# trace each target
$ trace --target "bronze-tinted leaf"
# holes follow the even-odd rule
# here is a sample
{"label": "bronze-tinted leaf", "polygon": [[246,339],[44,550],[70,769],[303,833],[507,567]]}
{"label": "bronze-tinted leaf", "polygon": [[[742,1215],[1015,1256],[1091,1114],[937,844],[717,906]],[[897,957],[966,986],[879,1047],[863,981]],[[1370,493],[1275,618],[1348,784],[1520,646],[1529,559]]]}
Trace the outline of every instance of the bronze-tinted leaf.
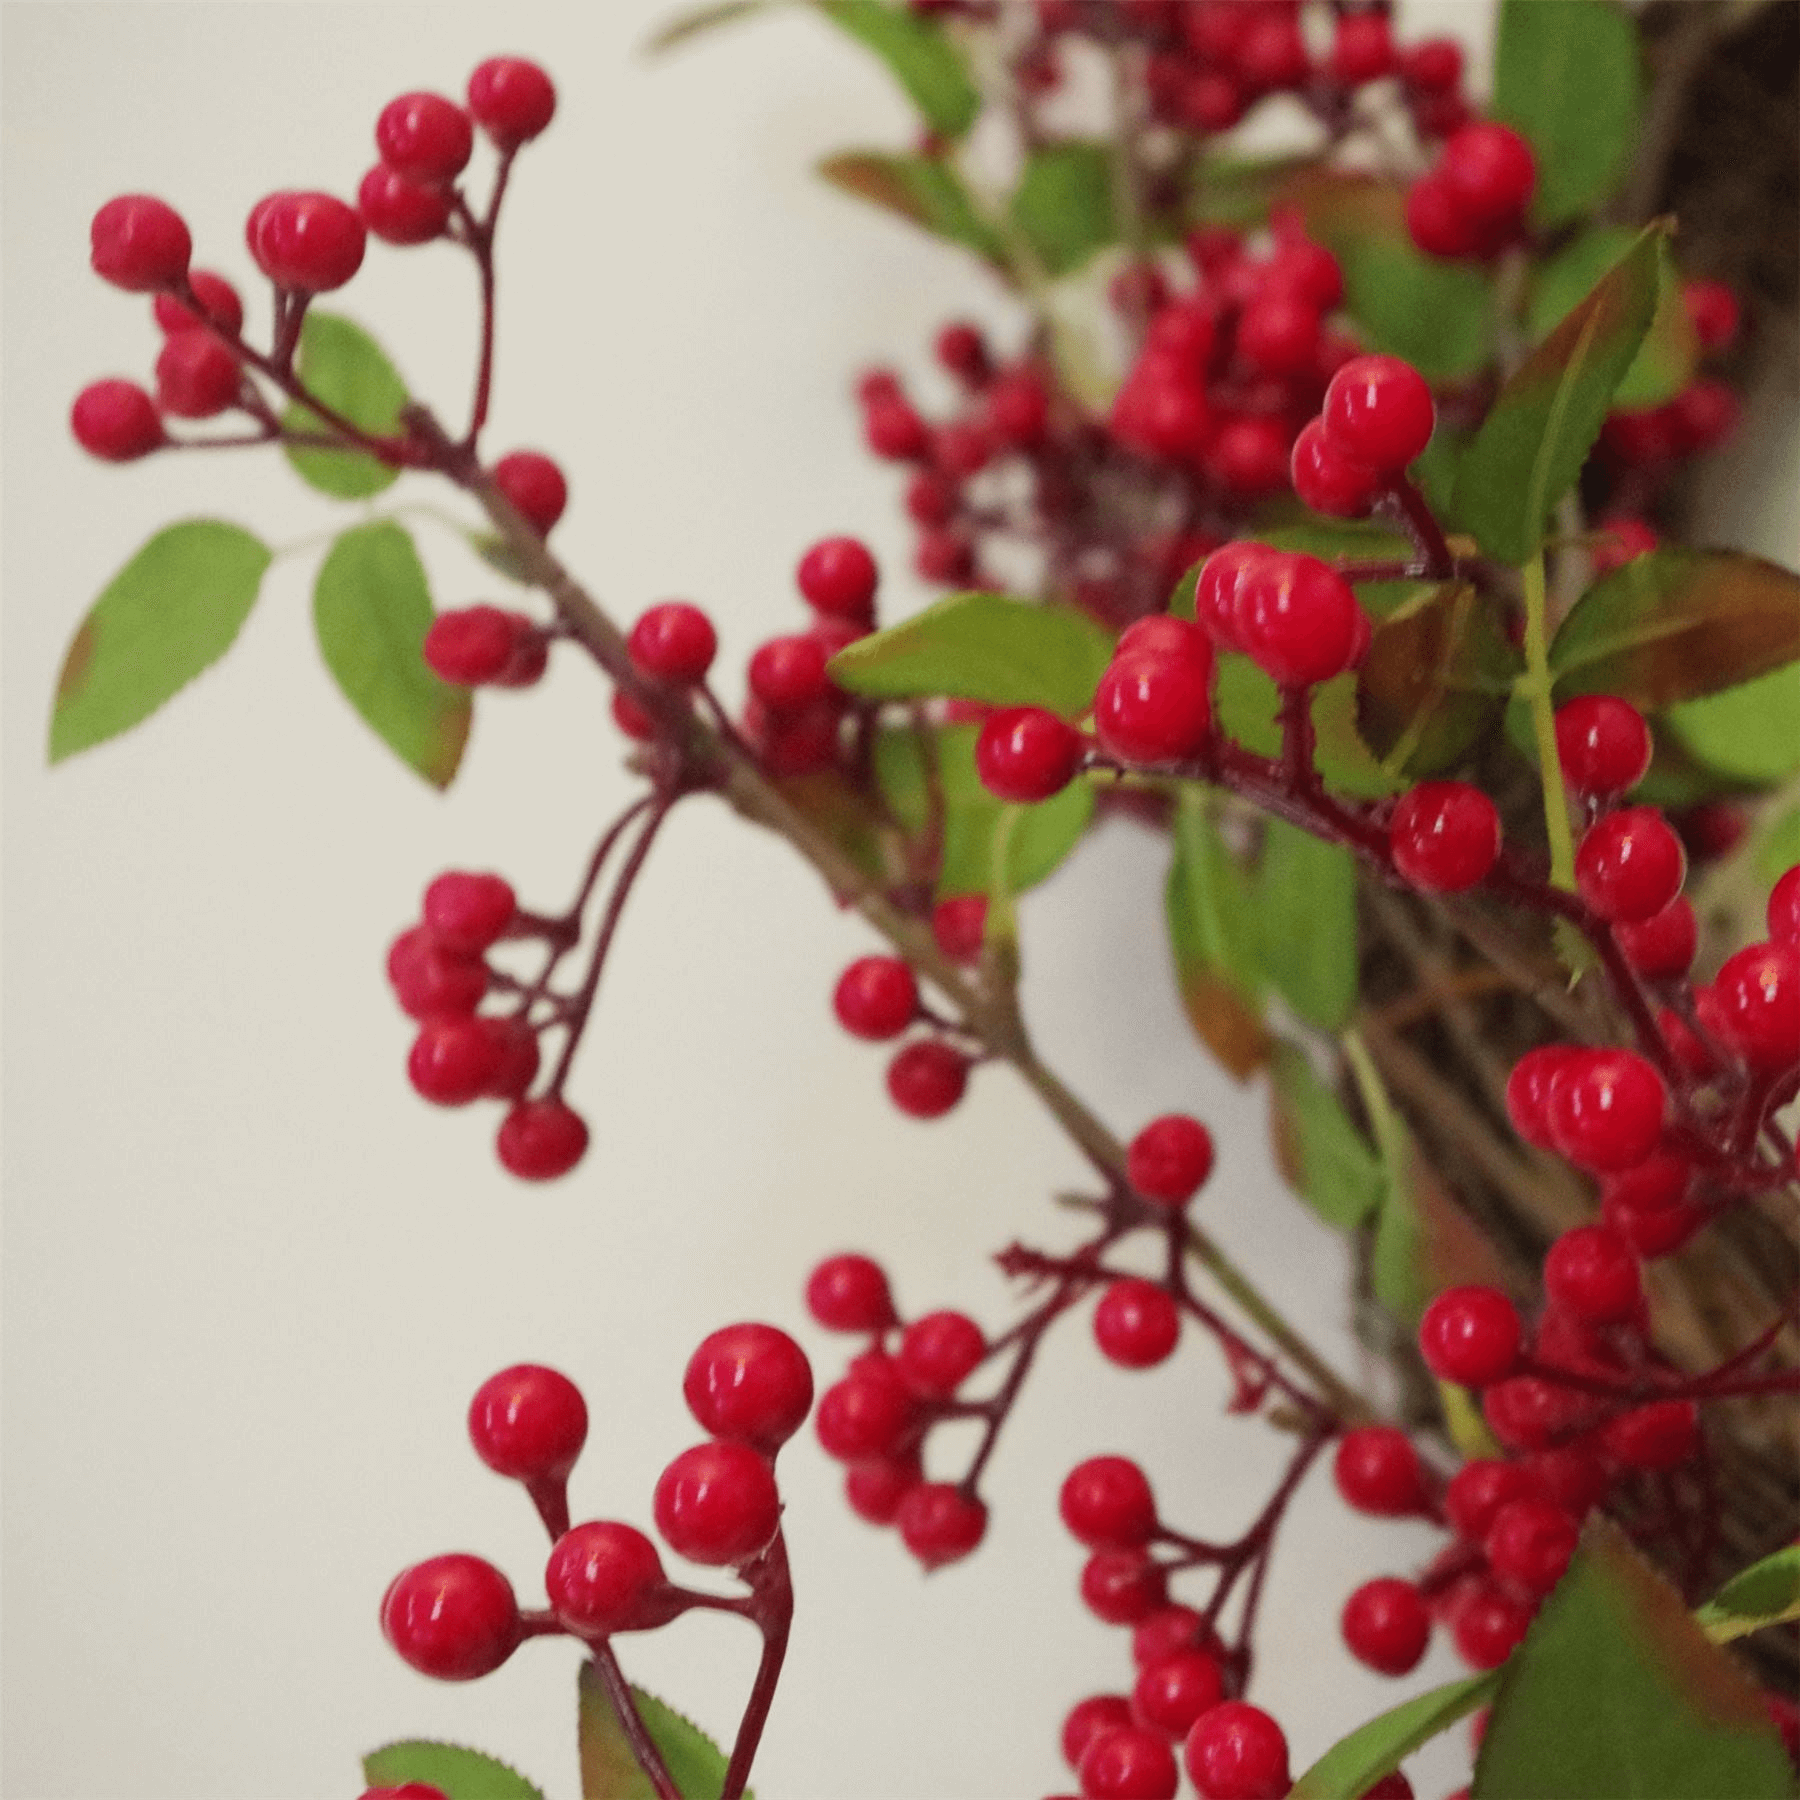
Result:
{"label": "bronze-tinted leaf", "polygon": [[852,150],[828,156],[817,166],[822,177],[836,187],[895,214],[933,234],[971,250],[996,265],[1005,265],[1004,249],[991,227],[981,218],[961,181],[941,160],[927,156]]}

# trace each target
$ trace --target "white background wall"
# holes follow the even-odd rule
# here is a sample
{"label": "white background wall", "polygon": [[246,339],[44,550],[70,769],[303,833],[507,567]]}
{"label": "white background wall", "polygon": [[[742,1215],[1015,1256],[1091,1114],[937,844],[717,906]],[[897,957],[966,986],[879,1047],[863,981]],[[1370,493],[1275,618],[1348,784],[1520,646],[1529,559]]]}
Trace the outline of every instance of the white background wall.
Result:
{"label": "white background wall", "polygon": [[[637,50],[667,0],[590,6],[8,5],[5,14],[5,1793],[14,1800],[319,1800],[358,1793],[357,1755],[397,1735],[446,1735],[505,1755],[560,1797],[575,1793],[572,1646],[534,1643],[485,1683],[443,1688],[411,1674],[378,1637],[375,1603],[402,1564],[454,1547],[493,1556],[535,1602],[544,1545],[524,1497],[478,1465],[461,1435],[469,1392],[510,1360],[550,1360],[582,1382],[595,1420],[575,1511],[647,1521],[655,1474],[695,1433],[678,1397],[684,1358],[706,1329],[748,1315],[796,1329],[829,1381],[843,1354],[800,1317],[798,1285],[817,1254],[854,1244],[890,1258],[905,1307],[962,1304],[996,1325],[1011,1315],[986,1254],[1015,1236],[1065,1237],[1045,1196],[1080,1168],[1009,1075],[985,1074],[956,1116],[927,1128],[896,1117],[880,1090],[881,1055],[842,1041],[825,1008],[837,968],[870,944],[784,849],[699,804],[678,816],[637,897],[572,1089],[596,1136],[580,1174],[543,1192],[514,1185],[491,1160],[492,1114],[434,1114],[405,1085],[406,1030],[381,981],[382,950],[442,867],[501,868],[533,904],[559,905],[599,824],[631,792],[596,682],[570,657],[535,695],[483,700],[462,779],[440,800],[396,764],[338,698],[311,647],[307,588],[327,535],[357,514],[300,488],[269,455],[98,466],[67,438],[69,399],[99,374],[147,375],[157,340],[147,310],[88,273],[87,219],[114,192],[151,190],[183,207],[202,263],[248,283],[242,215],[275,186],[354,188],[381,103],[418,85],[455,92],[480,57],[505,48],[543,59],[563,94],[555,129],[523,158],[503,235],[504,325],[492,446],[543,445],[573,476],[558,547],[622,616],[676,593],[713,609],[732,661],[799,618],[788,570],[813,537],[854,529],[903,571],[895,479],[859,450],[847,377],[874,356],[920,363],[932,329],[954,311],[1007,325],[1005,302],[973,266],[833,197],[806,172],[831,147],[906,142],[907,120],[880,72],[815,19],[786,12],[652,65]],[[992,1470],[993,1539],[971,1563],[924,1583],[897,1545],[852,1520],[810,1435],[783,1459],[800,1606],[792,1657],[757,1777],[768,1800],[980,1800],[1064,1788],[1055,1730],[1074,1697],[1126,1683],[1125,1646],[1074,1602],[1079,1553],[1054,1521],[1055,1486],[1075,1459],[1107,1448],[1141,1453],[1176,1519],[1209,1536],[1239,1529],[1265,1493],[1279,1448],[1264,1427],[1224,1419],[1210,1350],[1138,1377],[1102,1366],[1078,1321],[1053,1340]],[[1120,1130],[1170,1106],[1208,1116],[1223,1146],[1206,1213],[1247,1264],[1349,1368],[1339,1250],[1278,1187],[1264,1151],[1261,1093],[1235,1090],[1195,1048],[1169,994],[1156,843],[1113,826],[1025,910],[1029,1011],[1048,1055]],[[229,659],[141,731],[50,773],[43,759],[49,696],[67,639],[91,596],[154,528],[196,513],[235,518],[287,546]],[[1427,1535],[1348,1516],[1319,1479],[1302,1496],[1269,1600],[1259,1696],[1288,1722],[1299,1765],[1394,1694],[1340,1651],[1334,1616],[1357,1579],[1416,1561]],[[471,280],[451,252],[375,248],[344,302],[389,345],[417,393],[459,407],[469,358]],[[748,1682],[754,1646],[712,1620],[628,1644],[629,1672],[726,1736]],[[441,529],[418,528],[442,604],[492,595],[495,585]],[[1464,1779],[1461,1734],[1419,1780],[1423,1796]],[[902,572],[884,590],[894,609],[922,598]],[[1428,9],[1479,30],[1483,6]],[[388,501],[436,497],[410,477]]]}

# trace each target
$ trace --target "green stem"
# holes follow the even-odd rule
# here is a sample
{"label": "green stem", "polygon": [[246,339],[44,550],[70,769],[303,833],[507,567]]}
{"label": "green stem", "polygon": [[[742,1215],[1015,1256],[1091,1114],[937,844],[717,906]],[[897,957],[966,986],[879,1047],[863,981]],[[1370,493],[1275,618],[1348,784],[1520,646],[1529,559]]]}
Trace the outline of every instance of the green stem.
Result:
{"label": "green stem", "polygon": [[1551,851],[1551,884],[1568,892],[1575,889],[1573,837],[1555,732],[1551,676],[1548,661],[1547,598],[1542,553],[1533,556],[1522,569],[1526,605],[1525,648],[1527,667],[1514,688],[1530,705],[1542,788],[1547,839]]}
{"label": "green stem", "polygon": [[1394,1108],[1374,1059],[1357,1030],[1353,1026],[1342,1033],[1340,1042],[1364,1109],[1368,1116],[1380,1158],[1392,1184],[1406,1179],[1407,1139],[1404,1125]]}

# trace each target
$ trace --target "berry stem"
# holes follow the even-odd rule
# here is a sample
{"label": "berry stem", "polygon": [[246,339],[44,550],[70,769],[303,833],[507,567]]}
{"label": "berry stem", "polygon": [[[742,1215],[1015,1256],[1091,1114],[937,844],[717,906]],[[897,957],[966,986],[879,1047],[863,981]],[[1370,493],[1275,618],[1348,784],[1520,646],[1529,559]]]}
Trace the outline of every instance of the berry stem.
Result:
{"label": "berry stem", "polygon": [[1548,662],[1547,597],[1542,553],[1533,556],[1522,568],[1526,608],[1525,631],[1526,672],[1519,677],[1515,690],[1529,702],[1539,765],[1553,886],[1572,892],[1575,887],[1573,838],[1555,730],[1551,677]]}
{"label": "berry stem", "polygon": [[684,1800],[638,1710],[633,1694],[608,1641],[590,1642],[593,1663],[621,1724],[634,1757],[655,1791],[658,1800]]}
{"label": "berry stem", "polygon": [[742,1716],[721,1791],[719,1800],[741,1800],[770,1710],[784,1660],[792,1622],[793,1600],[791,1576],[784,1536],[778,1529],[774,1539],[746,1574],[753,1587],[752,1616],[762,1632],[763,1643],[756,1676]]}
{"label": "berry stem", "polygon": [[489,412],[494,361],[496,309],[496,268],[493,249],[499,211],[506,191],[518,146],[511,146],[501,153],[492,193],[485,213],[478,221],[459,194],[455,204],[465,226],[467,244],[476,261],[480,286],[481,320],[478,366],[468,427],[462,445],[472,453]]}
{"label": "berry stem", "polygon": [[1439,580],[1450,579],[1455,573],[1455,560],[1444,534],[1423,494],[1411,480],[1402,474],[1396,480],[1391,492],[1391,504],[1418,548],[1424,563],[1424,573],[1430,578]]}

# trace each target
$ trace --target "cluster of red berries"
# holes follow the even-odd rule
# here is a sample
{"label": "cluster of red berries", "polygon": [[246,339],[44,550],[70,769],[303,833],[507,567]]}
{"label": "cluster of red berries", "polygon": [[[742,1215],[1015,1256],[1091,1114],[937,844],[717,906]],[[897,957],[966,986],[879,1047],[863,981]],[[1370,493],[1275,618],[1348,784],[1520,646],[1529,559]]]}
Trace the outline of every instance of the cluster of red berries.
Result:
{"label": "cluster of red berries", "polygon": [[1463,124],[1448,135],[1433,167],[1412,186],[1406,200],[1406,222],[1414,244],[1431,256],[1448,259],[1490,259],[1521,238],[1537,177],[1535,158],[1527,141],[1510,127],[1489,120]]}
{"label": "cluster of red berries", "polygon": [[426,890],[421,920],[400,934],[388,952],[387,974],[402,1009],[420,1025],[408,1058],[408,1075],[417,1093],[435,1105],[460,1107],[485,1098],[506,1102],[509,1108],[496,1136],[500,1163],[521,1179],[545,1180],[567,1173],[583,1156],[589,1139],[585,1122],[554,1092],[527,1099],[540,1065],[539,1033],[523,1006],[501,1015],[476,1010],[496,984],[485,954],[504,938],[532,934],[534,924],[521,918],[512,886],[496,874],[451,871],[436,877]]}
{"label": "cluster of red berries", "polygon": [[1331,516],[1356,517],[1367,513],[1401,480],[1408,465],[1427,448],[1435,426],[1435,406],[1428,383],[1411,365],[1391,356],[1371,355],[1353,357],[1332,375],[1319,416],[1303,427],[1293,445],[1291,478],[1298,497],[1314,511]]}
{"label": "cluster of red berries", "polygon": [[[896,1039],[924,1018],[915,973],[905,961],[891,956],[873,955],[858,958],[845,969],[833,992],[833,1011],[848,1033],[865,1041],[882,1042]],[[943,1116],[963,1098],[972,1061],[967,1051],[932,1027],[928,1034],[914,1037],[894,1054],[887,1072],[887,1089],[897,1108],[915,1118],[928,1119]],[[946,916],[954,929],[955,914],[944,915],[941,905],[937,916]],[[976,942],[979,947],[980,921],[976,921]]]}
{"label": "cluster of red berries", "polygon": [[[483,1463],[525,1486],[554,1540],[544,1573],[548,1612],[523,1614],[505,1574],[483,1558],[457,1552],[409,1567],[392,1581],[381,1604],[381,1626],[392,1647],[415,1669],[441,1680],[469,1680],[496,1670],[527,1635],[563,1633],[591,1642],[663,1625],[697,1598],[668,1581],[656,1545],[634,1526],[609,1519],[569,1525],[566,1482],[587,1437],[588,1411],[577,1387],[556,1370],[521,1364],[497,1373],[477,1391],[467,1416],[470,1438]],[[683,1396],[710,1439],[674,1457],[657,1482],[652,1506],[657,1530],[670,1548],[694,1563],[743,1569],[759,1560],[779,1531],[781,1504],[773,1470],[775,1454],[804,1420],[813,1399],[811,1370],[798,1344],[774,1326],[746,1322],[713,1332],[696,1350],[684,1375]]]}

